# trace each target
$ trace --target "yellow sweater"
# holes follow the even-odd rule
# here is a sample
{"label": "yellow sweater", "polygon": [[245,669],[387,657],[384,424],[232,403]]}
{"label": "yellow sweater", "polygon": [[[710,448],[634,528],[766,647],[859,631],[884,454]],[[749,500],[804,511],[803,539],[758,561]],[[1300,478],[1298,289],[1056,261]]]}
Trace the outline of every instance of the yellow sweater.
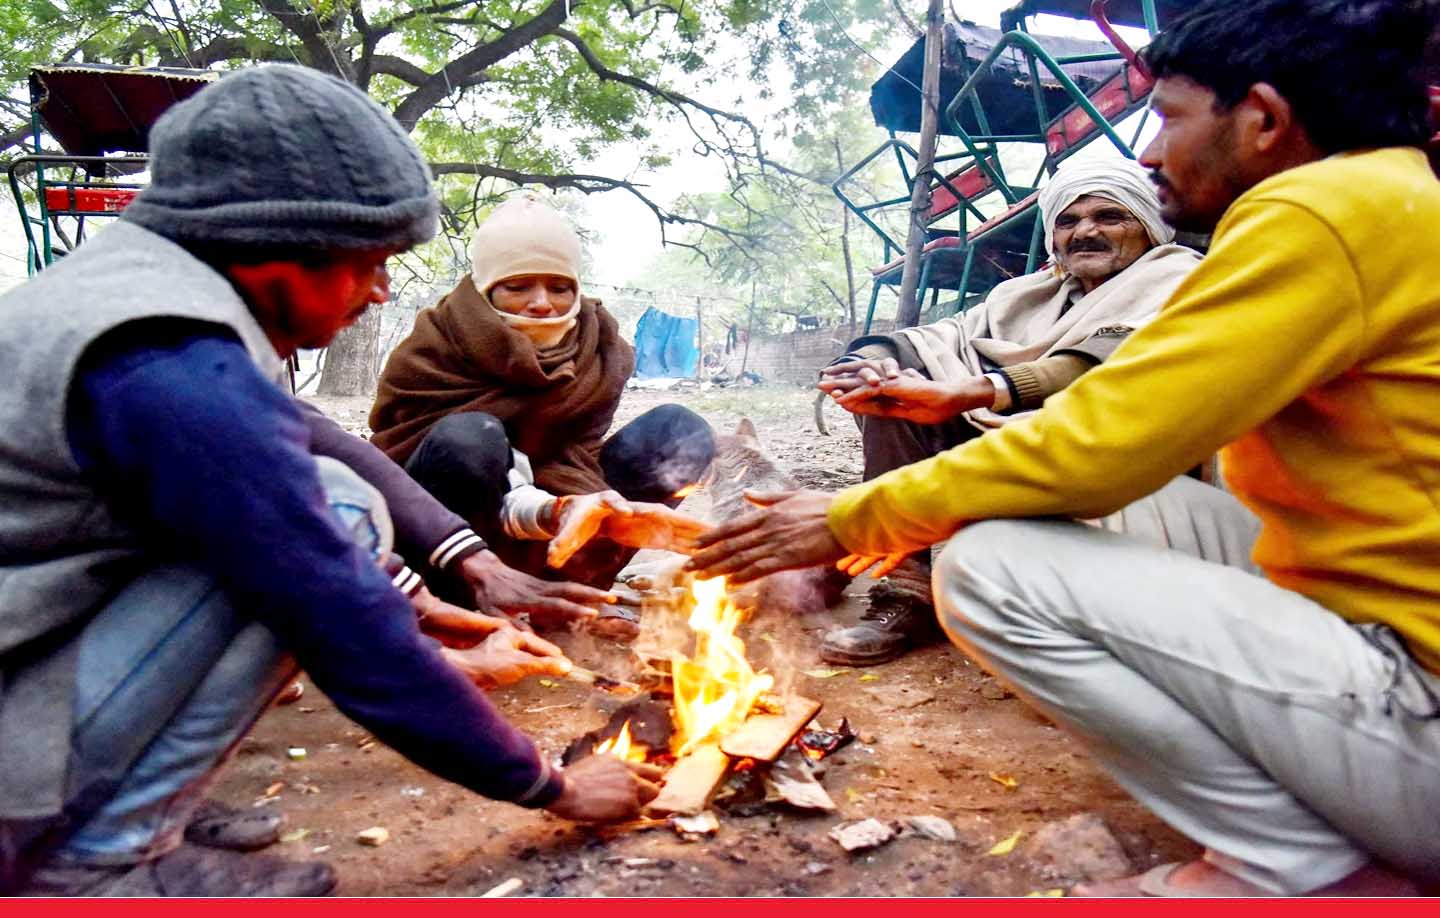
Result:
{"label": "yellow sweater", "polygon": [[850,551],[873,553],[917,549],[946,539],[967,522],[990,518],[1060,515],[1091,517],[1107,514],[1159,488],[1221,447],[1227,483],[1264,523],[1253,556],[1270,581],[1314,599],[1352,622],[1384,622],[1401,632],[1420,661],[1440,673],[1440,186],[1418,149],[1392,148],[1334,157],[1273,176],[1242,195],[1221,219],[1210,253],[1150,324],[1133,334],[1108,361],[1047,401],[1043,411],[932,458],[840,493],[830,513],[830,528]]}

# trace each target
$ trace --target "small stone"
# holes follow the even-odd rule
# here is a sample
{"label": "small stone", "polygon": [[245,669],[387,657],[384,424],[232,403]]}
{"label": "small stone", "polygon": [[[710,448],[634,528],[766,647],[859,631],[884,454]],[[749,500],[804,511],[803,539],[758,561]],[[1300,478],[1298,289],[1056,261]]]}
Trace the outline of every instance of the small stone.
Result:
{"label": "small stone", "polygon": [[896,833],[891,827],[873,818],[843,826],[838,826],[830,831],[829,836],[848,852],[867,850],[881,846],[892,840]]}
{"label": "small stone", "polygon": [[958,839],[954,826],[944,818],[928,815],[908,816],[905,821],[910,834],[937,841],[948,843],[953,843]]}
{"label": "small stone", "polygon": [[357,833],[356,840],[360,844],[373,847],[377,847],[386,843],[390,837],[390,833],[384,827],[374,826]]}
{"label": "small stone", "polygon": [[1095,881],[1121,878],[1135,872],[1123,848],[1101,818],[1093,813],[1081,813],[1059,821],[1048,823],[1035,832],[1026,850],[1031,859],[1049,875],[1080,881]]}
{"label": "small stone", "polygon": [[985,698],[991,700],[1002,700],[1014,697],[1012,693],[1002,686],[995,683],[987,683],[980,688],[980,694]]}
{"label": "small stone", "polygon": [[287,757],[293,761],[304,760],[307,756],[307,751],[304,747],[292,746],[287,749]]}
{"label": "small stone", "polygon": [[818,876],[829,872],[832,868],[827,864],[815,861],[811,861],[806,864],[804,868],[806,873],[812,876]]}

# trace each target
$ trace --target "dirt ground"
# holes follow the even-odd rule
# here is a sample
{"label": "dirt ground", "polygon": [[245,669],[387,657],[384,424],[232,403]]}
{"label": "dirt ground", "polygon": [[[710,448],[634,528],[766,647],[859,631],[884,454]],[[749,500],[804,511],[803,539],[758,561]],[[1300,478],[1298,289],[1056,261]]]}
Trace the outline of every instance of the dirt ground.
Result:
{"label": "dirt ground", "polygon": [[[367,737],[310,685],[300,703],[268,712],[221,775],[214,795],[234,805],[276,807],[287,819],[285,841],[274,850],[288,857],[325,857],[338,868],[341,895],[478,895],[513,877],[524,881],[519,896],[944,896],[1019,895],[1062,888],[1081,866],[1056,861],[1030,842],[1044,825],[1086,812],[1101,817],[1136,870],[1196,852],[1114,785],[1075,742],[1024,705],[950,646],[935,646],[874,669],[842,669],[835,675],[815,661],[814,648],[831,620],[851,622],[863,611],[863,582],[829,616],[795,624],[785,637],[796,662],[796,690],[825,703],[820,718],[827,727],[846,716],[861,738],[832,758],[822,781],[840,812],[826,817],[776,810],[743,817],[723,814],[717,836],[686,842],[667,827],[617,833],[574,826],[551,816],[489,801],[433,777]],[[731,430],[743,415],[754,419],[771,453],[807,486],[835,489],[860,480],[859,440],[853,424],[834,407],[825,413],[832,436],[815,432],[811,392],[783,385],[676,392],[628,391],[617,424],[665,401],[680,401],[705,416],[718,430]],[[618,700],[569,682],[531,681],[492,694],[493,700],[549,754],[557,755],[573,737],[602,724]],[[826,835],[833,826],[869,817],[892,823],[913,815],[943,816],[957,829],[955,844],[908,836],[868,853],[848,855]],[[577,639],[568,648],[581,664],[619,676],[628,666],[625,650]],[[331,399],[319,404],[349,429],[363,430],[366,401]],[[360,845],[355,835],[375,825],[389,830],[389,840],[378,848]],[[991,854],[993,846],[1020,831],[1020,839],[1009,854]]]}

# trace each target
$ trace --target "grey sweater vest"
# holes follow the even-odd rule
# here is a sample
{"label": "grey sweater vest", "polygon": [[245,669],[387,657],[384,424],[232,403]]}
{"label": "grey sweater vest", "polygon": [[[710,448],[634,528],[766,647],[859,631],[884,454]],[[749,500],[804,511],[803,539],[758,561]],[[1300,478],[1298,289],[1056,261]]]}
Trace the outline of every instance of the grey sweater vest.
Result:
{"label": "grey sweater vest", "polygon": [[0,398],[0,777],[0,819],[32,820],[54,817],[65,803],[73,701],[76,636],[85,622],[147,564],[140,539],[113,513],[105,497],[81,473],[72,456],[67,429],[67,401],[78,361],[97,339],[124,324],[141,319],[171,317],[205,321],[232,329],[266,377],[277,378],[282,363],[241,298],[224,277],[168,239],[121,219],[47,271],[0,298],[0,361],[5,387]]}

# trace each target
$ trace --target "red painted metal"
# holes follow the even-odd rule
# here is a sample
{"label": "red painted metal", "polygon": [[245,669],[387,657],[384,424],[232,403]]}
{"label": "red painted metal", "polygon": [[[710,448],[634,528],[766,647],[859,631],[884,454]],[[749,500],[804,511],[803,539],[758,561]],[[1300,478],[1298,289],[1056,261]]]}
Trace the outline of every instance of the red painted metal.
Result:
{"label": "red painted metal", "polygon": [[44,189],[46,210],[52,213],[60,212],[75,213],[113,214],[119,212],[132,201],[138,192],[136,189],[86,187],[48,186]]}
{"label": "red painted metal", "polygon": [[1133,67],[1139,70],[1148,78],[1151,74],[1141,58],[1118,33],[1110,22],[1107,15],[1107,8],[1109,0],[1093,0],[1090,11],[1092,18],[1105,36],[1127,62]]}

